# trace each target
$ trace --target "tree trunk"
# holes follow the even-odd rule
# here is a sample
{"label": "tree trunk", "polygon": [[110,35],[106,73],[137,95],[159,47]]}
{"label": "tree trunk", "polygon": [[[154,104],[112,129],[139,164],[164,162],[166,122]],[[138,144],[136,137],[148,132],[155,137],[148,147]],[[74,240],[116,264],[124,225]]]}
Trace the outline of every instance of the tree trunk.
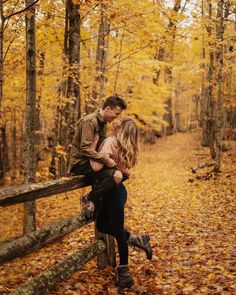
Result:
{"label": "tree trunk", "polygon": [[222,150],[222,142],[223,132],[224,116],[223,103],[222,98],[223,100],[222,85],[223,60],[223,51],[224,29],[224,22],[223,24],[224,18],[224,0],[218,0],[217,7],[216,33],[217,46],[216,49],[216,56],[217,78],[217,98],[216,104],[215,135],[216,156],[216,160],[215,171],[218,172],[220,171],[221,156]]}
{"label": "tree trunk", "polygon": [[208,87],[207,90],[207,119],[206,117],[207,123],[207,131],[206,129],[208,143],[210,148],[210,151],[212,159],[215,159],[216,155],[215,146],[215,102],[213,94],[213,83],[215,70],[214,61],[214,45],[212,41],[211,40],[213,35],[212,32],[213,28],[212,21],[212,4],[210,0],[209,3],[209,21],[210,23],[208,27],[208,38],[210,39],[209,44],[209,64],[207,76]]}
{"label": "tree trunk", "polygon": [[[166,126],[165,129],[165,133],[166,135],[170,135],[173,134],[173,121],[172,104],[172,95],[170,94],[170,95],[166,101],[165,100],[166,108],[166,112],[164,115],[164,119],[168,124],[167,128]],[[172,93],[171,89],[172,87],[172,71],[171,67],[166,67],[165,70],[165,82],[169,85],[170,89],[170,90],[169,90],[171,94]],[[172,61],[172,58],[171,59]]]}
{"label": "tree trunk", "polygon": [[202,131],[204,130],[204,132],[202,132],[202,143],[203,146],[207,145],[207,139],[205,130],[207,129],[206,125],[206,121],[205,117],[206,117],[207,104],[206,95],[205,82],[206,76],[205,78],[206,64],[206,52],[205,43],[204,30],[205,30],[203,22],[204,14],[204,5],[203,0],[201,2],[201,6],[202,26],[201,25],[202,32],[202,60],[201,67],[202,71],[201,78],[201,94],[200,92],[201,98],[201,103],[200,122],[200,126],[202,127]]}
{"label": "tree trunk", "polygon": [[81,113],[80,90],[80,43],[81,39],[80,34],[80,16],[79,12],[80,8],[80,4],[76,4],[71,0],[67,0],[66,3],[65,28],[64,37],[64,53],[68,61],[69,69],[68,77],[66,81],[61,88],[62,93],[67,97],[67,102],[66,107],[58,111],[61,112],[61,120],[60,133],[58,137],[58,142],[64,149],[64,155],[58,155],[59,160],[58,167],[59,173],[58,171],[59,176],[65,176],[67,169],[67,160],[70,153],[70,146],[73,138],[75,125],[76,121],[80,118]]}
{"label": "tree trunk", "polygon": [[[206,76],[207,82],[207,87],[204,88],[204,100],[203,105],[202,138],[202,145],[205,146],[211,146],[212,155],[213,153],[214,155],[214,150],[212,145],[213,139],[213,125],[214,127],[213,120],[214,117],[213,112],[214,108],[213,95],[213,84],[214,62],[214,58],[213,43],[211,40],[212,38],[212,4],[210,1],[208,4],[208,16],[209,24],[207,27],[208,38],[210,41],[208,41],[209,55],[209,61],[207,65],[205,65],[205,69],[207,72],[205,76]],[[203,6],[203,1],[202,4]]]}
{"label": "tree trunk", "polygon": [[[165,40],[165,41],[161,43],[159,50],[159,51],[156,55],[155,59],[157,59],[161,61],[164,61],[170,64],[173,60],[173,50],[175,39],[176,32],[177,28],[176,24],[176,20],[172,20],[176,18],[174,14],[174,18],[169,20],[167,31],[167,33],[170,39],[169,41]],[[166,66],[164,70],[164,74],[165,82],[169,86],[170,90],[169,91],[170,93],[165,102],[166,106],[166,112],[163,119],[168,123],[168,127],[163,127],[163,133],[167,135],[171,135],[173,132],[173,121],[172,98],[172,94],[171,96],[172,90],[172,69],[170,66]],[[180,4],[181,4],[181,0],[175,0],[174,6],[173,9],[173,13],[176,14],[178,13],[181,7]],[[159,80],[160,76],[160,70],[156,70],[156,75],[153,80],[154,84],[158,85]],[[171,46],[170,47],[170,48],[167,52],[167,46]],[[166,44],[169,42],[171,44]],[[165,45],[164,42],[166,42],[166,43]]]}
{"label": "tree trunk", "polygon": [[54,290],[59,283],[64,281],[70,278],[74,272],[78,271],[85,264],[100,253],[105,250],[106,247],[103,241],[99,240],[90,245],[86,248],[83,249],[76,252],[72,255],[68,257],[66,257],[63,261],[59,263],[35,277],[21,287],[19,287],[16,291],[11,293],[13,295],[27,294],[28,295],[41,295],[45,294],[50,291]]}
{"label": "tree trunk", "polygon": [[16,108],[14,108],[12,112],[11,129],[11,154],[12,152],[11,159],[11,168],[13,172],[12,179],[14,184],[15,180],[15,179],[17,164],[17,134],[16,117]]}
{"label": "tree trunk", "polygon": [[[68,39],[69,43],[68,52],[68,56],[70,71],[68,79],[67,90],[67,96],[71,102],[69,105],[69,113],[70,117],[69,126],[70,129],[74,130],[74,126],[75,122],[80,116],[80,38],[81,40],[80,33],[80,16],[79,12],[80,6],[79,4],[74,4],[73,0],[69,0],[67,4],[69,8],[69,34]],[[71,143],[72,138],[69,137],[69,143]]]}
{"label": "tree trunk", "polygon": [[86,113],[90,113],[92,112],[98,107],[102,105],[105,93],[104,92],[105,88],[105,84],[107,79],[105,75],[106,69],[107,56],[108,48],[108,43],[109,31],[110,25],[107,19],[106,12],[107,8],[107,4],[101,3],[101,21],[99,27],[98,40],[96,56],[96,68],[95,79],[91,97],[86,101]]}
{"label": "tree trunk", "polygon": [[2,117],[2,109],[3,89],[3,43],[4,23],[3,7],[3,3],[1,0],[0,3],[0,16],[1,20],[0,29],[0,186],[3,185],[4,175],[5,175],[4,158],[4,154],[3,137],[2,130],[3,126]]}
{"label": "tree trunk", "polygon": [[[25,183],[30,183],[35,182],[36,163],[35,148],[35,126],[36,104],[36,51],[35,28],[35,6],[33,5],[29,10],[25,17],[26,21],[26,87],[26,103],[25,126],[25,145],[26,143],[25,152]],[[24,232],[25,234],[35,230],[36,228],[35,206],[35,202],[31,201],[24,204]],[[33,4],[34,0],[26,0],[26,7]]]}
{"label": "tree trunk", "polygon": [[38,77],[39,85],[38,92],[36,102],[36,109],[35,128],[37,133],[36,134],[36,139],[37,153],[35,154],[39,155],[38,154],[41,149],[42,144],[43,146],[43,142],[42,127],[40,117],[40,107],[42,96],[44,85],[44,74],[45,56],[45,52],[40,52],[39,55],[39,64]]}
{"label": "tree trunk", "polygon": [[211,155],[213,159],[215,158],[214,139],[214,135],[215,133],[214,128],[215,124],[214,119],[214,114],[215,104],[213,96],[213,86],[214,66],[214,52],[211,44],[209,50],[210,51],[209,56],[209,63],[208,68],[207,79],[208,85],[206,95],[207,102],[206,121],[206,138],[207,140],[206,145],[210,147]]}

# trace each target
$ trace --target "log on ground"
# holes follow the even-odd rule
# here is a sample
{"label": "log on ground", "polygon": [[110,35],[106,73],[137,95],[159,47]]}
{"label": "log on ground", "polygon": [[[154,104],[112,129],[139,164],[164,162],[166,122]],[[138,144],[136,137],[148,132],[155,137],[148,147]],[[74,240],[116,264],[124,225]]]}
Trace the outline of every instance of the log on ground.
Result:
{"label": "log on ground", "polygon": [[91,222],[93,220],[88,220],[82,215],[78,215],[50,224],[44,228],[33,232],[28,234],[9,242],[0,245],[0,264],[11,260],[17,257],[21,257],[36,250],[41,248],[45,245],[52,242],[81,227]]}
{"label": "log on ground", "polygon": [[15,290],[11,295],[20,295],[24,294],[31,295],[41,295],[45,294],[50,291],[54,290],[59,283],[68,279],[72,276],[73,273],[77,271],[85,264],[90,260],[106,249],[105,243],[101,239],[92,244],[68,257],[64,260],[30,280],[25,284]]}

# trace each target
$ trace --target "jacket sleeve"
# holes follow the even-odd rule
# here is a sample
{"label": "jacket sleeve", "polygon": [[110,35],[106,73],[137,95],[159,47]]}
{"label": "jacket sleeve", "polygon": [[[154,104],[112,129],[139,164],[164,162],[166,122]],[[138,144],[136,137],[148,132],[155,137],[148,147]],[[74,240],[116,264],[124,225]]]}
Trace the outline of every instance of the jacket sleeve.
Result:
{"label": "jacket sleeve", "polygon": [[106,165],[108,158],[105,154],[100,153],[95,150],[94,143],[96,132],[96,128],[92,123],[91,121],[85,121],[82,126],[81,133],[81,142],[80,151],[81,155],[82,155],[88,158],[104,164]]}

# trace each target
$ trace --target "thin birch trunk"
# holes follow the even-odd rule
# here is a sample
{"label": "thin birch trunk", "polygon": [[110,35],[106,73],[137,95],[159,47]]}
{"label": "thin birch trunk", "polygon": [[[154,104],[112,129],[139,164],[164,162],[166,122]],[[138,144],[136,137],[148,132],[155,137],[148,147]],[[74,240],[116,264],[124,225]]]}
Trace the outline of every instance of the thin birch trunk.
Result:
{"label": "thin birch trunk", "polygon": [[42,126],[41,127],[40,117],[41,101],[43,92],[44,84],[44,74],[45,56],[45,52],[40,52],[39,55],[39,65],[38,76],[39,84],[38,93],[36,101],[36,121],[35,126],[37,133],[36,137],[37,153],[39,152],[40,148],[40,144],[42,144],[42,141],[43,137],[41,131],[40,133]]}
{"label": "thin birch trunk", "polygon": [[203,0],[202,0],[201,5],[202,27],[201,25],[202,33],[202,62],[201,67],[202,71],[201,78],[201,106],[200,121],[200,125],[202,128],[202,145],[205,146],[207,145],[207,134],[206,132],[207,128],[206,124],[207,110],[206,88],[205,86],[206,72],[206,51],[205,44],[204,29],[205,31],[204,24],[204,20],[203,22],[204,16],[204,4]]}
{"label": "thin birch trunk", "polygon": [[2,103],[3,95],[3,40],[4,28],[5,20],[3,12],[3,2],[4,1],[0,0],[0,22],[1,20],[0,27],[0,120],[1,118]]}
{"label": "thin birch trunk", "polygon": [[[35,148],[35,126],[36,104],[36,51],[35,28],[35,6],[33,5],[29,10],[30,13],[26,13],[25,20],[26,18],[26,103],[25,126],[25,183],[30,183],[35,182],[36,163]],[[30,233],[36,229],[35,202],[31,201],[24,204],[24,234]],[[35,1],[32,0],[26,0],[26,7],[30,6]]]}
{"label": "thin birch trunk", "polygon": [[0,0],[0,16],[1,20],[0,29],[0,185],[4,184],[3,183],[4,176],[5,172],[4,161],[4,149],[3,142],[2,123],[3,125],[2,118],[2,109],[3,89],[3,40],[4,24],[5,18],[4,20],[3,9],[3,2],[4,1]]}
{"label": "thin birch trunk", "polygon": [[215,147],[215,101],[213,95],[213,82],[215,70],[214,59],[214,45],[212,41],[213,33],[213,19],[212,21],[213,6],[211,1],[210,0],[208,5],[209,15],[209,21],[210,23],[207,29],[208,30],[209,46],[209,61],[207,77],[208,86],[207,89],[207,118],[206,116],[207,123],[207,127],[206,131],[207,135],[207,142],[210,148],[210,151],[212,159],[215,159],[216,154]]}
{"label": "thin birch trunk", "polygon": [[[212,39],[212,29],[213,31],[212,22],[212,4],[210,0],[208,3],[208,20],[209,24],[206,28],[208,35],[208,45],[209,57],[208,62],[205,66],[205,72],[204,76],[207,80],[207,85],[204,89],[203,107],[202,128],[202,145],[205,146],[211,146],[212,155],[214,150],[211,143],[213,142],[213,128],[214,124],[213,123],[214,114],[213,91],[213,85],[214,63],[214,55]],[[202,0],[202,5],[203,7],[204,3]]]}
{"label": "thin birch trunk", "polygon": [[216,115],[215,138],[216,154],[216,158],[215,171],[218,172],[220,171],[221,162],[222,144],[224,117],[223,102],[222,84],[223,64],[223,51],[224,29],[224,2],[223,0],[219,0],[217,4],[217,9],[216,32],[216,37],[217,41],[216,54],[217,76],[217,90]]}
{"label": "thin birch trunk", "polygon": [[12,112],[11,127],[11,167],[13,174],[12,172],[11,179],[14,184],[16,182],[17,168],[17,140],[16,118],[16,108],[14,108]]}

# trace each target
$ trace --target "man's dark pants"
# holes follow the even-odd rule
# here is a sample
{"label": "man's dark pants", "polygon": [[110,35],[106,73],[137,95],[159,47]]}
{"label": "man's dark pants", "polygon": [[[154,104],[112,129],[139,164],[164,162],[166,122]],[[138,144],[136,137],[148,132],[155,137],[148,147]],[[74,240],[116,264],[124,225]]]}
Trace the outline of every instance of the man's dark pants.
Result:
{"label": "man's dark pants", "polygon": [[114,174],[116,170],[115,168],[109,168],[105,167],[99,171],[95,172],[91,167],[89,161],[84,164],[76,165],[71,169],[71,173],[75,175],[85,175],[85,176],[88,181],[93,183],[93,187],[92,191],[88,194],[87,199],[95,204],[95,206],[98,205],[103,196],[107,194],[109,192],[110,196],[116,196],[120,196],[119,190],[117,185],[115,181],[114,180]]}

